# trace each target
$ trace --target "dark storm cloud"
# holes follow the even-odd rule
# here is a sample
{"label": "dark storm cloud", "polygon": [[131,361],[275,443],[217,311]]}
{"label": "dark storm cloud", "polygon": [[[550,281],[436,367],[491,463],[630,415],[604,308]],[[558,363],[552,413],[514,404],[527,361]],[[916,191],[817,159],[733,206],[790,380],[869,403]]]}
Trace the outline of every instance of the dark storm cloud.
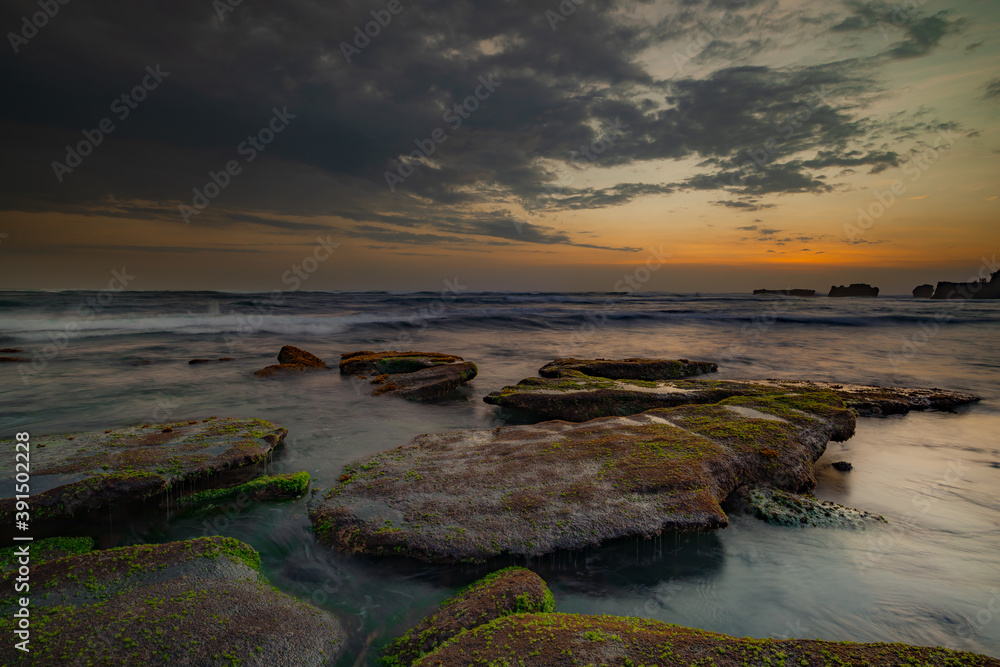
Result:
{"label": "dark storm cloud", "polygon": [[[737,196],[719,205],[750,211],[771,205],[746,198],[772,194],[830,191],[823,169],[861,164],[876,170],[897,164],[892,149],[868,143],[887,127],[863,118],[864,104],[882,91],[872,64],[858,59],[799,67],[727,66],[766,49],[785,35],[828,20],[759,0],[682,2],[655,22],[638,16],[648,3],[587,0],[554,29],[544,13],[558,2],[463,3],[403,0],[402,10],[347,62],[342,49],[384,4],[367,0],[253,0],[222,14],[205,0],[137,0],[125,4],[74,2],[68,5],[16,55],[1,60],[0,85],[6,94],[0,118],[9,136],[0,170],[0,209],[27,211],[70,211],[108,217],[181,221],[176,209],[231,160],[239,160],[244,171],[191,223],[204,226],[251,226],[283,233],[329,230],[330,222],[281,219],[325,216],[347,220],[347,234],[403,243],[468,243],[468,236],[499,242],[593,247],[560,230],[519,221],[507,210],[482,213],[483,205],[559,211],[610,207],[683,189],[722,190]],[[565,171],[629,166],[657,159],[702,159],[704,167],[680,183],[623,182],[611,187],[565,184]],[[712,33],[692,59],[722,67],[707,75],[658,79],[641,62],[644,49],[669,42],[682,45],[706,25]],[[893,57],[925,54],[960,25],[943,14],[913,15],[901,27],[903,40],[891,46]],[[108,116],[116,127],[60,184],[50,165]],[[383,177],[439,130],[447,138],[391,193]],[[170,73],[124,120],[113,112],[115,101],[141,83],[148,65]],[[295,117],[250,163],[237,148],[266,126],[277,108]],[[854,2],[851,16],[832,26],[835,32],[875,29],[890,7],[883,4]],[[37,8],[32,0],[15,0],[0,7],[0,25],[13,26]],[[499,82],[486,99],[474,98],[483,76]],[[457,104],[467,104],[459,125],[448,119]]]}

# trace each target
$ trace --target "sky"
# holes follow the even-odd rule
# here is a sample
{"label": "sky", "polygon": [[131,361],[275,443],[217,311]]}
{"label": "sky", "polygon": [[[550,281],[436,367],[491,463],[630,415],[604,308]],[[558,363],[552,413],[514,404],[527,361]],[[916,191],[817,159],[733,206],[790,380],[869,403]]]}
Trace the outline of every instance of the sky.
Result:
{"label": "sky", "polygon": [[629,278],[635,290],[674,292],[748,292],[755,288],[828,290],[831,284],[870,282],[887,294],[907,293],[917,284],[973,278],[1000,250],[1000,5],[994,0],[833,0],[500,0],[486,3],[397,0],[134,0],[125,4],[82,0],[10,0],[0,7],[3,158],[0,162],[0,289],[101,288],[123,271],[131,289],[310,290],[439,290],[457,282],[466,290],[615,291]]}

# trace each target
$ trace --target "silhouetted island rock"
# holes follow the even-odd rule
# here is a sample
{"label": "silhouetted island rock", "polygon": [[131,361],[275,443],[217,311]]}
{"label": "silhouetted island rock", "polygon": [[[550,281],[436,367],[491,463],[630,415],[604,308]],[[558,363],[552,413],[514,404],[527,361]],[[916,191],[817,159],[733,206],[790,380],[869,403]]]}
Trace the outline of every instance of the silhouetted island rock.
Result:
{"label": "silhouetted island rock", "polygon": [[[195,491],[192,482],[208,487],[217,474],[264,461],[285,437],[288,431],[271,422],[259,419],[213,419],[171,422],[92,432],[32,437],[30,448],[33,475],[31,504],[33,525],[99,513],[107,521],[110,510],[128,512],[144,503],[155,508],[157,502]],[[0,520],[12,522],[15,510],[15,498],[0,499]],[[12,467],[6,477],[13,490],[14,472]],[[0,446],[14,447],[12,443],[0,441]]]}
{"label": "silhouetted island rock", "polygon": [[811,297],[815,296],[815,290],[805,289],[787,289],[781,290],[757,289],[753,291],[753,295],[775,295],[801,297]]}
{"label": "silhouetted island rock", "polygon": [[[181,542],[133,546],[91,552],[60,559],[32,563],[32,583],[38,582],[40,593],[31,595],[31,653],[16,650],[13,639],[0,645],[0,664],[9,665],[289,665],[317,667],[334,663],[344,647],[346,632],[333,615],[282,593],[270,586],[260,572],[260,557],[252,547],[231,538],[205,537]],[[14,637],[16,598],[4,599],[0,629],[9,637]],[[5,590],[13,591],[15,571],[1,578]]]}
{"label": "silhouetted island rock", "polygon": [[373,396],[386,394],[414,400],[430,400],[442,397],[478,375],[478,368],[474,363],[466,361],[458,356],[438,353],[385,351],[379,352],[359,351],[341,355],[340,372],[362,380],[370,380]]}
{"label": "silhouetted island rock", "polygon": [[984,278],[976,282],[957,283],[953,282],[939,282],[931,298],[936,299],[1000,299],[1000,270],[991,274],[989,282]]}
{"label": "silhouetted island rock", "polygon": [[925,284],[917,287],[913,289],[912,294],[914,298],[931,298],[934,292],[934,286],[929,284]]}
{"label": "silhouetted island rock", "polygon": [[287,345],[282,347],[277,356],[279,364],[268,366],[255,372],[254,377],[272,377],[278,375],[297,373],[316,370],[325,370],[329,367],[323,360],[308,352],[293,346]]}
{"label": "silhouetted island rock", "polygon": [[866,284],[852,284],[846,287],[842,285],[838,286],[832,286],[828,295],[830,297],[877,297],[879,293],[879,288]]}

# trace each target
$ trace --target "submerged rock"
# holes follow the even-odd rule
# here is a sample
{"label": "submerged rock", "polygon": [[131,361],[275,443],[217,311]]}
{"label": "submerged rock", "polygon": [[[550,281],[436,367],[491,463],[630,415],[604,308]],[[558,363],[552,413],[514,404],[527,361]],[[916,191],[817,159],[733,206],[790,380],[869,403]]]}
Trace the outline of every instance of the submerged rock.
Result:
{"label": "submerged rock", "polygon": [[739,488],[727,501],[727,507],[742,511],[774,525],[861,528],[873,523],[887,523],[883,516],[848,507],[829,501],[821,501],[810,495],[793,493],[763,486]]}
{"label": "submerged rock", "polygon": [[[32,464],[31,497],[32,519],[34,523],[86,514],[116,508],[127,509],[138,501],[156,499],[165,494],[181,495],[181,483],[203,482],[220,473],[265,460],[285,437],[288,431],[268,421],[257,419],[212,419],[181,421],[75,434],[34,437],[31,441],[30,457]],[[0,520],[11,521],[15,508],[13,471],[6,480],[11,495],[0,500]],[[13,444],[8,441],[0,444],[13,450]]]}
{"label": "submerged rock", "polygon": [[831,462],[831,466],[837,470],[843,472],[847,472],[853,470],[853,465],[849,462],[843,461]]}
{"label": "submerged rock", "polygon": [[589,360],[582,360],[567,358],[561,358],[547,364],[539,370],[539,376],[547,378],[574,377],[574,371],[590,376],[612,379],[627,379],[653,381],[679,379],[718,371],[717,363],[700,361],[656,359],[641,359],[633,358],[618,360],[599,359]]}
{"label": "submerged rock", "polygon": [[442,603],[437,611],[383,649],[383,664],[387,667],[408,666],[462,631],[473,628],[498,618],[517,613],[548,613],[554,611],[553,597],[546,584],[537,574],[520,567],[511,567],[491,574],[479,580]]}
{"label": "submerged rock", "polygon": [[323,360],[308,352],[296,347],[287,345],[282,347],[277,356],[279,364],[268,366],[255,372],[254,377],[272,377],[278,375],[294,374],[314,370],[322,370],[330,368]]}
{"label": "submerged rock", "polygon": [[233,361],[235,359],[231,357],[223,357],[215,359],[199,358],[193,359],[188,362],[189,365],[193,365],[209,363],[213,363]]}
{"label": "submerged rock", "polygon": [[360,351],[342,355],[340,370],[342,374],[369,380],[373,386],[372,395],[388,394],[415,400],[432,400],[445,395],[476,376],[478,372],[476,365],[457,356],[437,353],[384,351],[380,352]]}
{"label": "submerged rock", "polygon": [[[319,666],[333,663],[343,647],[345,632],[332,615],[281,593],[266,584],[259,571],[260,556],[249,546],[230,538],[208,537],[166,544],[133,546],[91,553],[33,565],[31,579],[44,594],[31,595],[31,654],[16,650],[10,640],[0,645],[0,663],[8,665],[72,665],[105,664],[156,665],[211,665],[226,664]],[[13,638],[15,598],[4,599],[0,631]],[[13,573],[2,577],[3,590],[13,591]]]}
{"label": "submerged rock", "polygon": [[806,392],[729,398],[717,404],[657,409],[628,417],[601,418],[580,424],[552,421],[533,425],[419,436],[408,444],[348,465],[340,482],[309,509],[317,539],[342,551],[375,554],[407,554],[432,561],[481,560],[502,554],[536,556],[562,549],[578,549],[621,537],[657,535],[665,530],[705,530],[725,527],[729,521],[720,504],[736,489],[745,485],[769,485],[797,493],[815,488],[813,464],[822,455],[829,440],[845,440],[854,433],[855,416],[834,392]]}
{"label": "submerged rock", "polygon": [[550,613],[546,614],[519,614],[500,618],[458,635],[413,664],[417,667],[476,664],[506,664],[530,667],[551,667],[577,665],[657,665],[661,667],[689,667],[693,665],[713,665],[717,667],[739,667],[747,665],[792,665],[808,667],[825,667],[833,665],[867,665],[871,667],[896,667],[900,665],[919,665],[927,667],[999,667],[1000,661],[986,656],[940,648],[921,647],[895,643],[860,643],[794,639],[785,640],[741,638],[641,618]]}
{"label": "submerged rock", "polygon": [[976,395],[938,389],[920,389],[780,380],[720,380],[696,379],[665,381],[652,381],[632,379],[613,379],[589,376],[574,370],[564,370],[559,378],[529,378],[483,397],[484,402],[502,407],[527,411],[544,419],[563,419],[569,421],[582,421],[600,417],[636,414],[654,408],[690,404],[714,403],[733,396],[756,396],[772,394],[822,391],[835,393],[853,410],[863,416],[881,416],[906,413],[912,410],[947,410],[980,400]]}

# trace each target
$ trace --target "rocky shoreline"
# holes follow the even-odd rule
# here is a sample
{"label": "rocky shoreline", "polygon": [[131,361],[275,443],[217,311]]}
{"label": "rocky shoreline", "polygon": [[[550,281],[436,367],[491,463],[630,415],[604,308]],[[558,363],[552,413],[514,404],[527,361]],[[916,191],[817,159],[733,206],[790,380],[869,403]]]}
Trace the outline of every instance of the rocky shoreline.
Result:
{"label": "rocky shoreline", "polygon": [[[521,559],[596,546],[625,537],[649,538],[667,532],[723,530],[736,512],[793,530],[866,530],[887,521],[876,514],[815,499],[815,464],[830,443],[851,438],[857,419],[903,414],[913,410],[948,410],[980,400],[978,396],[955,391],[779,380],[719,380],[705,377],[719,369],[713,361],[632,359],[557,359],[540,368],[538,376],[492,392],[483,400],[529,423],[427,435],[349,464],[336,484],[311,500],[307,510],[317,542],[338,552],[369,557],[404,556],[435,563],[484,562],[503,556]],[[347,632],[335,615],[274,590],[260,572],[260,557],[250,546],[222,536],[96,551],[88,538],[72,538],[74,521],[127,505],[142,513],[177,508],[194,513],[236,496],[249,502],[270,502],[306,496],[311,480],[307,472],[268,476],[258,468],[285,440],[288,430],[267,420],[214,417],[34,438],[30,453],[42,491],[33,498],[34,521],[58,537],[34,543],[31,575],[46,593],[32,598],[33,658],[5,645],[0,649],[1,664],[182,664],[333,665],[345,649]],[[381,650],[384,665],[573,664],[743,665],[747,664],[1000,665],[994,658],[942,649],[893,644],[744,639],[642,619],[557,613],[552,594],[540,576],[517,566],[490,574],[441,604],[439,609]],[[478,374],[476,365],[452,354],[361,351],[341,355],[340,373],[375,396],[385,394],[425,402],[447,396]],[[276,364],[255,374],[267,378],[330,369],[324,360],[296,347],[283,346]],[[12,591],[16,554],[0,549],[0,576]],[[17,598],[4,598],[0,630],[13,631]],[[0,514],[12,521],[14,500],[0,500]]]}

